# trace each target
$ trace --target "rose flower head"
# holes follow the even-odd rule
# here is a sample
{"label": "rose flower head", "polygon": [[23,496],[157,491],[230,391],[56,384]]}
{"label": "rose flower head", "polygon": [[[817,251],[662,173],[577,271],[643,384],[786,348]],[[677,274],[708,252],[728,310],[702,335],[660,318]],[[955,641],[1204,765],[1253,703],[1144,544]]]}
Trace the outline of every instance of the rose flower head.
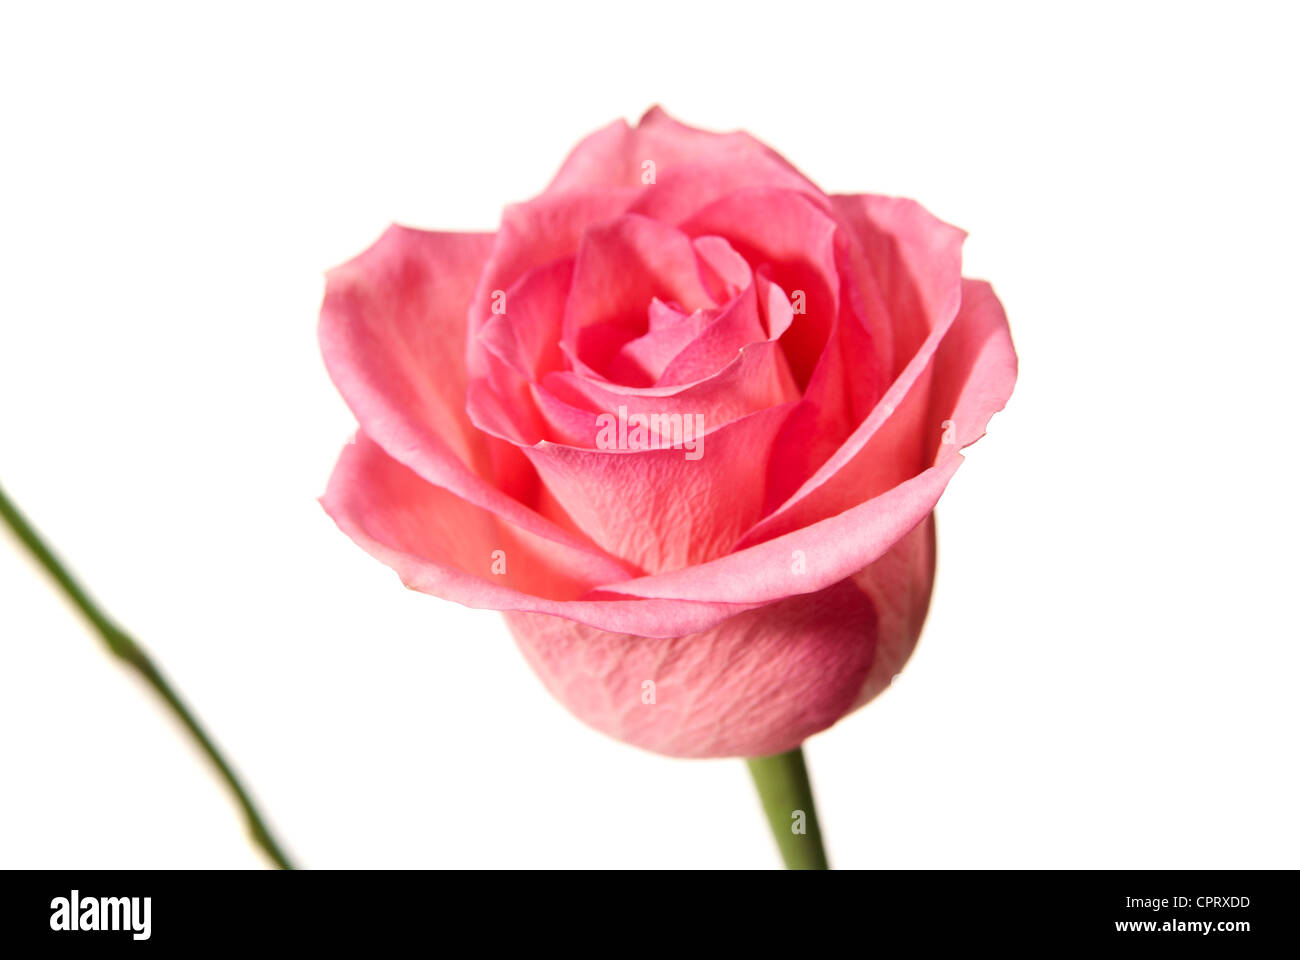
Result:
{"label": "rose flower head", "polygon": [[341,455],[321,503],[342,530],[413,589],[471,606],[503,611],[519,647],[548,689],[580,719],[619,740],[676,756],[760,756],[788,750],[877,695],[901,668],[916,643],[929,603],[935,563],[933,508],[963,456],[1011,394],[1018,365],[1003,310],[989,283],[961,277],[962,233],[906,198],[823,192],[774,151],[744,132],[718,134],[684,126],[656,107],[634,127],[619,120],[579,142],[543,194],[507,208],[495,233],[447,233],[393,226],[365,253],[329,273],[318,333],[328,371],[359,422],[359,431]]}

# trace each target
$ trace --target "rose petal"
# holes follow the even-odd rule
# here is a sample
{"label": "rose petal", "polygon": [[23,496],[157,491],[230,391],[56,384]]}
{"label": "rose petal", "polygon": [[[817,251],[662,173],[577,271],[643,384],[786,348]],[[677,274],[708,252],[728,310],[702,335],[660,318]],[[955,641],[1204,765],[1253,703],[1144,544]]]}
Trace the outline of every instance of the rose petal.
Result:
{"label": "rose petal", "polygon": [[589,629],[549,616],[507,614],[507,620],[524,655],[550,692],[581,720],[610,736],[657,752],[686,757],[759,756],[786,751],[870,700],[889,685],[916,645],[927,610],[935,568],[934,522],[930,515],[880,559],[850,579],[822,591],[782,601],[737,616],[708,631],[671,640],[621,635]]}
{"label": "rose petal", "polygon": [[[766,185],[801,188],[816,196],[821,193],[774,150],[744,132],[715,133],[681,124],[658,107],[652,107],[633,128],[620,119],[579,142],[547,189],[548,193],[605,187],[644,187],[645,213],[672,223],[667,208],[697,209],[712,199],[743,186]],[[686,171],[680,181],[675,179],[677,168],[702,163],[705,168]],[[662,191],[657,188],[662,184],[670,188]]]}
{"label": "rose petal", "polygon": [[486,258],[493,239],[487,235],[434,233],[393,226],[364,254],[329,273],[319,324],[319,341],[328,372],[364,430],[394,458],[428,480],[542,537],[599,554],[582,534],[562,528],[521,503],[535,492],[536,476],[514,447],[482,433],[471,424],[466,414],[465,313],[474,279]]}
{"label": "rose petal", "polygon": [[601,413],[617,414],[618,408],[650,414],[700,414],[707,431],[765,408],[798,401],[801,397],[777,340],[790,322],[790,305],[779,288],[760,277],[756,285],[768,302],[758,326],[776,331],[773,337],[741,347],[724,367],[699,381],[637,389],[612,385],[568,371],[547,374],[541,385],[549,396],[539,394],[537,401],[547,421],[554,426],[564,422],[563,442],[591,447],[599,427],[594,415]]}
{"label": "rose petal", "polygon": [[[563,320],[562,341],[571,354],[580,358],[594,370],[608,375],[609,362],[623,345],[646,332],[648,322],[647,308],[655,298],[672,303],[687,313],[716,306],[703,283],[699,261],[689,237],[672,226],[634,215],[626,215],[589,226],[582,236]],[[646,382],[631,385],[648,386]]]}
{"label": "rose petal", "polygon": [[[587,449],[548,442],[522,448],[550,492],[575,523],[608,553],[647,571],[680,569],[726,552],[759,517],[764,495],[761,483],[755,482],[755,464],[764,465],[773,441],[790,408],[784,405],[757,412],[694,438],[694,449]],[[633,443],[634,411],[629,411],[627,444]],[[697,425],[683,422],[683,432]]]}
{"label": "rose petal", "polygon": [[836,195],[831,197],[836,217],[847,226],[846,236],[852,239],[858,289],[880,296],[888,313],[888,324],[872,317],[872,328],[888,345],[892,363],[892,374],[896,376],[920,349],[933,329],[950,323],[961,300],[961,250],[965,232],[932,216],[924,207],[910,199],[873,195]]}
{"label": "rose petal", "polygon": [[[932,359],[934,388],[925,400],[925,417],[935,426],[927,455],[920,434],[916,440],[922,462],[928,456],[933,465],[865,501],[851,474],[826,494],[828,501],[820,510],[853,502],[841,512],[793,524],[793,529],[687,570],[661,573],[594,590],[592,596],[674,597],[700,601],[760,603],[822,588],[849,576],[880,557],[928,515],[963,458],[959,450],[981,438],[991,416],[1005,405],[1016,380],[1017,361],[1004,314],[987,283],[967,280],[964,308]],[[805,572],[792,576],[792,560],[802,555]],[[952,421],[951,443],[943,442],[943,421]],[[869,470],[870,458],[854,461]],[[741,543],[752,543],[752,533]]]}
{"label": "rose petal", "polygon": [[686,347],[698,338],[702,329],[711,324],[715,318],[715,311],[702,309],[688,313],[655,297],[648,308],[648,331],[641,336],[626,342],[610,362],[611,380],[621,384],[639,382],[658,383],[667,364]]}
{"label": "rose petal", "polygon": [[[767,516],[741,540],[742,547],[794,530],[834,515],[901,484],[936,461],[936,452],[944,443],[959,448],[977,440],[992,413],[1004,406],[1016,379],[1015,355],[1002,308],[986,283],[964,281],[965,298],[952,324],[937,327],[872,413],[837,452],[784,506]],[[954,391],[967,388],[987,394],[968,396],[964,404]],[[978,431],[970,418],[978,421]]]}
{"label": "rose petal", "polygon": [[839,283],[835,261],[835,221],[800,194],[774,189],[750,189],[726,196],[691,216],[681,228],[691,236],[720,235],[755,269],[780,286],[792,301],[797,299],[803,312],[782,340],[798,383],[806,385],[822,354],[839,305]]}
{"label": "rose petal", "polygon": [[[927,376],[927,360],[954,319],[961,298],[961,248],[965,233],[938,220],[913,201],[881,196],[834,196],[836,214],[846,229],[837,232],[836,264],[852,282],[842,285],[847,294],[819,370],[807,389],[805,405],[792,417],[778,445],[787,450],[790,437],[810,436],[813,441],[796,450],[801,456],[781,458],[781,472],[770,478],[766,526],[746,542],[795,526],[780,519],[783,512],[840,470],[884,421],[886,432],[910,442],[909,426],[921,430],[915,410],[889,416]],[[899,480],[913,474],[911,451],[901,451],[902,463],[879,448],[874,455],[880,468],[894,469]]]}
{"label": "rose petal", "polygon": [[833,724],[850,709],[866,683],[876,642],[876,621],[871,600],[849,580],[814,594],[798,597],[735,616],[711,630],[674,639],[657,639],[598,631],[546,616],[508,614],[506,618],[523,654],[551,693],[582,721],[622,741],[667,755],[689,757],[760,756],[791,750],[809,736]]}
{"label": "rose petal", "polygon": [[871,599],[876,617],[876,645],[871,665],[862,687],[850,710],[854,710],[868,702],[889,686],[910,657],[919,639],[927,614],[934,581],[936,555],[935,518],[932,513],[884,555],[852,578],[853,583]]}
{"label": "rose petal", "polygon": [[844,345],[839,338],[841,302],[836,250],[838,223],[799,193],[761,188],[727,196],[689,218],[682,227],[686,232],[724,235],[760,274],[777,283],[794,303],[798,314],[780,341],[794,377],[803,388],[803,396],[776,443],[781,455],[773,459],[766,483],[768,512],[784,501],[848,436],[856,423],[849,380],[855,378],[873,383],[874,375],[857,367],[866,358],[856,357],[852,371],[845,364]]}
{"label": "rose petal", "polygon": [[[613,218],[624,212],[634,199],[637,191],[630,189],[604,189],[560,194],[544,194],[530,201],[506,207],[491,251],[482,269],[469,309],[470,343],[476,340],[482,328],[493,316],[492,303],[531,270],[575,255],[583,232],[589,224]],[[471,350],[468,361],[470,376],[481,375],[481,355]]]}
{"label": "rose petal", "polygon": [[[393,569],[407,587],[471,607],[552,614],[602,630],[656,637],[679,636],[704,630],[748,608],[740,605],[654,600],[563,599],[577,594],[589,581],[621,576],[617,563],[557,544],[502,521],[493,514],[428,483],[390,457],[361,432],[354,443],[344,448],[321,503],[343,532],[374,557]],[[494,550],[505,550],[505,575],[493,574]]]}

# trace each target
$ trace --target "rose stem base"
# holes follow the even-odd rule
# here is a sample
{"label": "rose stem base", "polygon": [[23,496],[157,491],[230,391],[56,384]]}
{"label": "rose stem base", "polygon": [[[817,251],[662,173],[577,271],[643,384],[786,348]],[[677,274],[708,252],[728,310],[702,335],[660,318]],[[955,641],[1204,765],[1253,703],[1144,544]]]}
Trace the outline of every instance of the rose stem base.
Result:
{"label": "rose stem base", "polygon": [[828,867],[802,747],[784,753],[746,759],[749,769],[786,868],[794,870],[824,870]]}

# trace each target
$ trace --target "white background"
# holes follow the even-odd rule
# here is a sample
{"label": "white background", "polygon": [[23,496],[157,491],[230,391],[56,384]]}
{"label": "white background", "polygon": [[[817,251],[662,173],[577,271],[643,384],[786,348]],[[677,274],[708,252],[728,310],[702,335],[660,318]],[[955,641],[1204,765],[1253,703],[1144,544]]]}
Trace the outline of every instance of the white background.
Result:
{"label": "white background", "polygon": [[[0,40],[0,480],[116,616],[152,650],[231,755],[304,866],[773,867],[777,859],[741,761],[673,761],[615,743],[573,721],[533,679],[496,616],[412,593],[335,529],[315,502],[353,420],[325,375],[314,338],[323,271],[367,247],[391,220],[438,229],[492,229],[502,205],[537,193],[581,134],[656,103],[696,126],[747,129],[775,146],[829,191],[907,194],[968,231],[967,274],[992,279],[1006,306],[1021,359],[1020,385],[941,501],[939,581],[921,648],[894,690],[807,744],[832,861],[844,867],[1300,867],[1297,830],[1296,409],[1298,216],[1294,14],[1281,5],[1088,4],[1067,15],[1051,5],[655,4],[554,7],[220,4],[208,8],[5,5]],[[227,795],[166,713],[114,662],[7,535],[0,541],[0,867],[259,867]]]}

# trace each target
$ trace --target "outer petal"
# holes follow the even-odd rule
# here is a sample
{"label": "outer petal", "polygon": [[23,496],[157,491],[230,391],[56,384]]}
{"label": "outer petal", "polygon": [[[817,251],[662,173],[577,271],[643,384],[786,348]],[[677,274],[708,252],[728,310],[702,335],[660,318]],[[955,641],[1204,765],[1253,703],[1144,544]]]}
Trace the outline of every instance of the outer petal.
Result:
{"label": "outer petal", "polygon": [[[873,195],[832,196],[833,210],[839,224],[835,261],[842,274],[843,303],[830,341],[820,360],[818,374],[809,384],[805,408],[787,424],[787,434],[813,436],[803,461],[786,460],[785,471],[770,483],[769,520],[832,477],[875,428],[863,421],[878,406],[891,411],[918,377],[924,380],[928,359],[956,315],[961,298],[961,247],[966,233],[937,219],[913,200]],[[875,455],[879,463],[893,463],[893,454],[876,449]],[[895,422],[892,433],[905,437],[905,428]],[[911,476],[909,451],[902,454]],[[891,396],[881,397],[892,380]],[[909,377],[909,382],[901,389],[897,381]],[[770,537],[773,522],[762,533]]]}
{"label": "outer petal", "polygon": [[[864,423],[782,508],[764,518],[741,542],[746,545],[807,526],[901,485],[935,462],[941,446],[964,446],[981,437],[989,416],[1004,405],[1016,380],[1016,360],[1002,307],[986,283],[965,280],[965,297],[955,321],[936,328]],[[973,390],[964,410],[957,410],[960,390]],[[977,425],[965,420],[971,410],[984,418]],[[947,430],[950,420],[957,428]]]}
{"label": "outer petal", "polygon": [[490,235],[435,233],[393,226],[367,252],[329,273],[319,326],[320,343],[327,370],[365,432],[392,457],[429,481],[542,537],[599,554],[583,536],[563,529],[517,500],[532,473],[513,448],[476,430],[466,416],[466,373],[464,367],[467,303],[493,242]]}
{"label": "outer petal", "polygon": [[[666,208],[655,205],[654,198],[662,195],[670,207],[690,210],[739,187],[767,185],[801,189],[820,197],[820,191],[774,150],[744,132],[717,133],[683,125],[658,107],[652,107],[633,128],[620,119],[586,138],[573,150],[548,188],[546,193],[607,187],[643,187],[651,180],[647,175],[653,168],[655,188],[669,179],[669,191],[644,190],[647,208],[643,211],[660,219],[673,220]],[[681,187],[686,196],[671,196],[679,188],[671,183],[675,170],[688,166]]]}
{"label": "outer petal", "polygon": [[893,361],[892,375],[897,376],[922,346],[932,330],[951,323],[961,299],[961,250],[965,232],[938,219],[913,199],[865,194],[832,196],[835,215],[847,228],[857,285],[871,301],[883,300],[884,317],[873,308],[868,319],[874,333],[878,332]]}
{"label": "outer petal", "polygon": [[[397,572],[407,587],[472,607],[551,614],[598,629],[652,636],[679,636],[707,629],[749,607],[745,605],[694,603],[689,601],[586,598],[582,591],[590,584],[621,572],[604,567],[583,551],[566,548],[500,521],[499,517],[428,483],[392,459],[363,434],[343,450],[321,504],[344,532],[373,556]],[[493,572],[496,550],[504,551],[505,573]]]}
{"label": "outer petal", "polygon": [[393,225],[365,253],[329,272],[319,326],[319,339],[327,370],[360,421],[371,420],[371,432],[381,444],[391,440],[395,448],[418,446],[425,440],[469,467],[487,463],[482,441],[463,412],[466,377],[460,359],[466,339],[466,310],[493,243],[492,234],[459,234],[422,231]]}
{"label": "outer petal", "polygon": [[932,513],[882,557],[853,577],[853,581],[872,601],[877,620],[877,642],[872,664],[851,710],[865,704],[886,688],[907,662],[919,639],[929,606],[934,581],[936,554],[934,517]]}
{"label": "outer petal", "polygon": [[549,616],[507,614],[507,620],[524,655],[550,692],[581,720],[615,738],[659,753],[690,757],[755,756],[787,751],[879,694],[900,670],[916,644],[928,604],[934,573],[934,524],[929,516],[886,555],[854,577],[813,594],[796,597],[738,615],[707,631],[675,639],[656,639],[597,631]]}
{"label": "outer petal", "polygon": [[[875,195],[838,195],[832,198],[836,216],[842,225],[840,260],[850,278],[851,303],[871,332],[872,350],[888,387],[864,419],[854,416],[852,432],[840,439],[795,486],[775,482],[770,489],[780,494],[761,523],[742,541],[749,545],[839,512],[914,474],[933,434],[934,425],[925,420],[935,355],[954,321],[962,301],[961,250],[965,232],[939,220],[913,200]],[[846,332],[858,326],[856,316],[841,317]],[[804,426],[793,417],[788,430]],[[873,473],[869,483],[859,474]]]}
{"label": "outer petal", "polygon": [[815,594],[794,598],[733,617],[709,631],[674,639],[655,639],[590,630],[553,617],[507,614],[507,620],[522,651],[549,690],[582,721],[620,740],[664,754],[691,757],[754,756],[786,751],[839,719],[856,702],[869,671],[875,644],[875,619],[870,599],[848,580]]}

